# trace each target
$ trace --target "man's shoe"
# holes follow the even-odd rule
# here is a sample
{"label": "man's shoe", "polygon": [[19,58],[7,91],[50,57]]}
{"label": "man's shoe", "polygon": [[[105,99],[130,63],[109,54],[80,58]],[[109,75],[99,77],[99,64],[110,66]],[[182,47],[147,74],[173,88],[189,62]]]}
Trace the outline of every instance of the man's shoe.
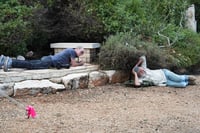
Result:
{"label": "man's shoe", "polygon": [[8,67],[10,58],[9,57],[5,57],[7,58],[5,59],[3,68],[4,72],[8,72],[9,66]]}
{"label": "man's shoe", "polygon": [[195,85],[198,84],[194,81],[189,81],[188,84],[191,85]]}
{"label": "man's shoe", "polygon": [[0,69],[3,67],[5,59],[5,57],[6,56],[2,55],[0,57]]}
{"label": "man's shoe", "polygon": [[188,81],[195,81],[196,80],[195,76],[188,76]]}
{"label": "man's shoe", "polygon": [[195,83],[196,79],[195,76],[190,76],[188,77],[188,81],[189,83],[187,84],[192,85],[196,85],[196,81]]}

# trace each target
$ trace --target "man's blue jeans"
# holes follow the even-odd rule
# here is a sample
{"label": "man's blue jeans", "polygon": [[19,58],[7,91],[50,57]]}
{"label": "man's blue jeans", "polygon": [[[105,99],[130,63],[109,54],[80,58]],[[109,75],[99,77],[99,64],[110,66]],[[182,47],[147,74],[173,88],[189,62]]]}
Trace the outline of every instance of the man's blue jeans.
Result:
{"label": "man's blue jeans", "polygon": [[20,60],[12,59],[12,62],[11,67],[15,68],[19,68],[34,69],[47,69],[51,67],[54,67],[54,65],[50,56],[48,57],[50,58],[46,58],[42,60]]}
{"label": "man's blue jeans", "polygon": [[166,77],[167,81],[166,85],[168,86],[177,87],[186,87],[188,84],[188,76],[186,75],[180,75],[176,74],[171,71],[167,69],[163,69],[164,73]]}

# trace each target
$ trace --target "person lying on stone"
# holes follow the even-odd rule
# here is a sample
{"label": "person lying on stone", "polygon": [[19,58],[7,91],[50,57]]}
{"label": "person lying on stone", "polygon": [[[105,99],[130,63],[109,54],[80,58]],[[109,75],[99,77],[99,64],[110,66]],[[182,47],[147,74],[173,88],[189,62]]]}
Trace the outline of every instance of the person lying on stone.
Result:
{"label": "person lying on stone", "polygon": [[179,75],[167,69],[160,69],[152,70],[148,68],[147,67],[146,58],[145,56],[141,56],[139,59],[139,60],[136,65],[132,68],[132,72],[134,76],[135,80],[134,81],[134,85],[138,87],[142,85],[143,82],[148,82],[153,84],[151,85],[159,86],[163,86],[178,87],[183,88],[187,86],[188,85],[194,85],[196,84],[195,81],[196,80],[194,76],[184,75]]}
{"label": "person lying on stone", "polygon": [[65,49],[62,51],[54,55],[45,56],[39,60],[21,60],[13,59],[7,56],[7,57],[3,55],[0,56],[0,67],[6,72],[11,68],[18,68],[35,69],[40,69],[57,68],[57,69],[64,68],[69,68],[70,66],[74,67],[76,66],[80,66],[84,64],[84,62],[83,61],[79,61],[79,62],[74,59],[84,54],[84,48],[80,47],[78,47],[74,49],[71,48]]}

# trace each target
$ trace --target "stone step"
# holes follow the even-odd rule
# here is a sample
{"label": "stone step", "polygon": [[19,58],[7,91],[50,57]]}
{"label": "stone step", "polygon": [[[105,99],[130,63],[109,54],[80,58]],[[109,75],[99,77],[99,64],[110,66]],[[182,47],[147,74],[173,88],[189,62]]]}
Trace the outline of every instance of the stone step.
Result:
{"label": "stone step", "polygon": [[85,66],[72,67],[69,69],[51,69],[33,70],[15,69],[11,69],[10,72],[3,72],[3,70],[0,70],[0,83],[10,83],[22,81],[27,80],[39,80],[44,79],[57,78],[65,76],[69,74],[76,73],[90,72],[93,71],[98,70],[98,65],[83,65]]}
{"label": "stone step", "polygon": [[[98,65],[83,65],[85,66],[73,67],[69,69],[58,69],[60,70],[55,69],[35,70],[31,70],[13,69],[9,72],[3,72],[1,69],[0,76],[0,88],[1,92],[5,93],[5,95],[12,96],[33,95],[37,95],[41,93],[44,94],[54,93],[68,89],[76,89],[93,88],[93,87],[105,85],[111,83],[121,83],[129,79],[129,74],[125,73],[121,71],[109,70],[105,71],[99,70]],[[0,93],[0,97],[2,96]]]}

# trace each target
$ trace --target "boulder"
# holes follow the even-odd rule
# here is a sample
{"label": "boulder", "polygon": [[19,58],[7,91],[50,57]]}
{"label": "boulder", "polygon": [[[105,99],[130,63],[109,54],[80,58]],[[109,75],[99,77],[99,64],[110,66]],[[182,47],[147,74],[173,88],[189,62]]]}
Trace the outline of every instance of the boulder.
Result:
{"label": "boulder", "polygon": [[77,73],[75,74],[70,74],[62,78],[62,82],[67,89],[80,89],[87,88],[88,86],[88,73]]}
{"label": "boulder", "polygon": [[14,94],[14,84],[10,83],[9,84],[7,83],[3,84],[0,84],[0,97],[3,97],[4,95],[13,96]]}
{"label": "boulder", "polygon": [[105,72],[109,77],[109,83],[113,84],[118,83],[122,83],[130,79],[129,78],[130,73],[122,71],[119,71],[111,70],[109,71],[105,71]]}
{"label": "boulder", "polygon": [[64,90],[65,88],[65,86],[61,84],[59,84],[53,83],[48,80],[27,80],[25,81],[20,82],[16,83],[15,82],[14,89],[14,95],[37,95],[38,93],[42,93],[46,94],[50,93],[54,93],[59,90]]}
{"label": "boulder", "polygon": [[109,78],[107,74],[105,72],[101,71],[94,71],[90,73],[89,74],[89,82],[88,87],[90,88],[98,86],[107,85],[105,84],[109,83]]}

